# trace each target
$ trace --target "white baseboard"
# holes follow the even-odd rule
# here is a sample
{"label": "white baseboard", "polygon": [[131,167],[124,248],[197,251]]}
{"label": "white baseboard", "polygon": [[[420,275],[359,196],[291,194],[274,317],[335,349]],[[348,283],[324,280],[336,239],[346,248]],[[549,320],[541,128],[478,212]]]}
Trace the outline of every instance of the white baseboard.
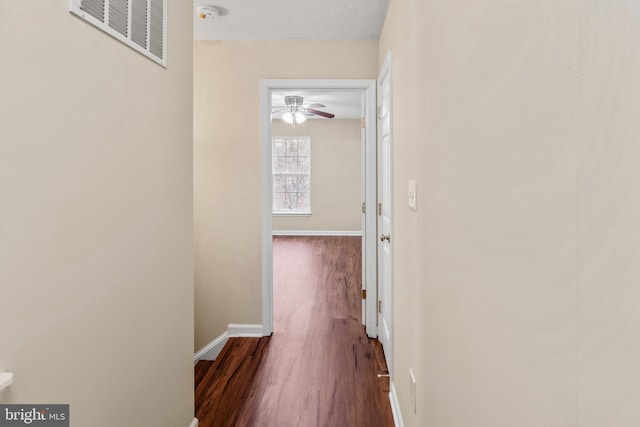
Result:
{"label": "white baseboard", "polygon": [[390,378],[390,389],[389,396],[395,427],[404,427],[404,425],[401,413],[398,399],[393,381]]}
{"label": "white baseboard", "polygon": [[200,350],[194,355],[194,365],[200,360],[215,360],[230,337],[263,337],[263,325],[241,324],[229,324],[228,329]]}
{"label": "white baseboard", "polygon": [[228,337],[263,337],[263,326],[256,324],[228,324]]}
{"label": "white baseboard", "polygon": [[227,341],[229,336],[228,331],[225,331],[219,336],[200,350],[194,355],[194,365],[200,360],[215,360],[223,348]]}
{"label": "white baseboard", "polygon": [[273,236],[362,236],[362,231],[335,231],[313,230],[273,230],[272,233]]}
{"label": "white baseboard", "polygon": [[194,418],[189,426],[190,427],[198,427],[198,425],[199,423],[197,418]]}

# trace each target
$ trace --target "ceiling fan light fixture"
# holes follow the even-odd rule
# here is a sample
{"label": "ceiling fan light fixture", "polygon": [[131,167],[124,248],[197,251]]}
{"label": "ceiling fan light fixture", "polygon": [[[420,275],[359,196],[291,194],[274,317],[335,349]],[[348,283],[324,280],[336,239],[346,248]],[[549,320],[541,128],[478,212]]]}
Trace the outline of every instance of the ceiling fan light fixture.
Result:
{"label": "ceiling fan light fixture", "polygon": [[281,107],[273,107],[272,112],[282,113],[281,118],[283,121],[295,128],[299,124],[306,122],[308,116],[313,117],[318,116],[331,119],[335,117],[334,114],[309,108],[312,107],[324,108],[324,104],[313,104],[305,105],[303,104],[304,98],[301,96],[285,96],[284,99],[285,105]]}
{"label": "ceiling fan light fixture", "polygon": [[294,115],[292,112],[286,111],[282,116],[282,120],[286,122],[288,124],[293,124],[295,116]]}
{"label": "ceiling fan light fixture", "polygon": [[299,124],[301,124],[305,122],[306,121],[306,117],[301,112],[297,111],[295,114],[295,121]]}

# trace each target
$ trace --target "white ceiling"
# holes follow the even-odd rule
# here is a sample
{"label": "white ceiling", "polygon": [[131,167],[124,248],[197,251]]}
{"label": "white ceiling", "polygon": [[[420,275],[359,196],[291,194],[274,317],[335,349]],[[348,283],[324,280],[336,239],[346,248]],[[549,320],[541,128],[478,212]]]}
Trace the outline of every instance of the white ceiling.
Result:
{"label": "white ceiling", "polygon": [[[319,107],[315,109],[325,112],[335,114],[334,119],[359,119],[362,117],[361,106],[362,92],[351,90],[282,90],[272,92],[272,103],[273,107],[280,107],[285,105],[284,100],[284,95],[291,95],[302,96],[304,99],[303,103],[308,104],[319,103],[325,105],[324,109]],[[274,112],[271,119],[280,119],[282,112]],[[311,116],[307,119],[314,119],[329,120],[319,116]]]}
{"label": "white ceiling", "polygon": [[[362,40],[379,38],[388,6],[390,0],[194,0],[194,40]],[[216,19],[201,20],[195,10],[198,5],[211,5],[223,7],[229,13]]]}
{"label": "white ceiling", "polygon": [[[389,0],[199,0],[194,0],[194,40],[355,40],[378,39],[386,16]],[[304,97],[304,104],[319,103],[327,107],[317,109],[335,114],[335,119],[358,119],[362,116],[361,109],[361,93],[357,91],[295,90],[273,91],[272,106],[284,106],[284,95],[296,95]],[[224,14],[216,19],[200,20],[196,10],[199,5],[210,5],[222,8]],[[281,113],[273,113],[273,119],[281,119]],[[309,118],[326,119],[315,116]]]}

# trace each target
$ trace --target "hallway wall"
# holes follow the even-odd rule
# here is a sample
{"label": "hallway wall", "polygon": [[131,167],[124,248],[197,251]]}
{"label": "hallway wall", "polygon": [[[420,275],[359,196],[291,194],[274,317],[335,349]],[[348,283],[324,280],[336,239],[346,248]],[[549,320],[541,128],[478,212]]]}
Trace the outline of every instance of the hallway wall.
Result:
{"label": "hallway wall", "polygon": [[[629,1],[590,2],[586,1],[440,0],[392,2],[380,43],[380,62],[390,49],[394,59],[394,174],[396,194],[405,195],[407,178],[416,177],[418,184],[418,213],[410,213],[404,196],[395,198],[395,330],[394,378],[406,426],[495,427],[631,426],[640,424],[638,359],[640,355],[638,294],[640,275],[640,153],[637,142],[640,95],[640,5]],[[414,415],[409,398],[409,367],[416,372],[418,404]]]}
{"label": "hallway wall", "polygon": [[1,404],[70,403],[70,425],[98,427],[130,426],[187,427],[193,418],[193,353],[192,48],[192,4],[185,2],[170,2],[168,13],[168,69],[160,66],[69,13],[69,0],[0,1],[0,369],[15,373],[14,384],[1,396]]}
{"label": "hallway wall", "polygon": [[196,284],[195,350],[199,350],[227,329],[228,323],[261,324],[261,247],[260,126],[259,79],[278,78],[350,78],[376,78],[377,41],[256,41],[244,42],[196,41],[194,45],[194,160]]}

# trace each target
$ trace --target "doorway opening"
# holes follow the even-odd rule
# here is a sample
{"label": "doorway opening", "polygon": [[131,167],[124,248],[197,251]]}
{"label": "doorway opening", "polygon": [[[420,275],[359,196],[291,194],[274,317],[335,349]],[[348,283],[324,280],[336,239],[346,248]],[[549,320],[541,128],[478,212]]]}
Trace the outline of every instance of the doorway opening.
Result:
{"label": "doorway opening", "polygon": [[[362,292],[375,297],[362,300],[362,320],[368,336],[377,337],[376,297],[377,255],[376,237],[376,159],[375,80],[262,80],[261,85],[262,233],[262,283],[263,335],[270,335],[274,332],[273,293],[273,239],[274,231],[281,235],[333,235],[338,234],[332,228],[340,229],[342,235],[353,235],[359,231],[362,236]],[[313,121],[315,115],[321,117],[314,122],[328,119],[327,114],[336,114],[330,107],[330,98],[338,115],[347,114],[334,99],[350,100],[349,105],[356,108],[356,119],[361,135],[361,179],[355,184],[360,186],[360,226],[358,230],[347,230],[354,227],[358,218],[350,217],[350,227],[331,225],[332,214],[336,214],[337,208],[313,203],[313,176],[305,177],[313,161],[307,157],[315,152],[309,149],[314,139],[300,122],[310,117],[309,123]],[[300,117],[296,114],[299,103],[302,113],[321,112]],[[272,118],[278,120],[278,125],[272,124]],[[288,112],[293,113],[286,117],[282,115]],[[333,154],[331,150],[324,156]],[[287,176],[290,171],[294,176]]]}

